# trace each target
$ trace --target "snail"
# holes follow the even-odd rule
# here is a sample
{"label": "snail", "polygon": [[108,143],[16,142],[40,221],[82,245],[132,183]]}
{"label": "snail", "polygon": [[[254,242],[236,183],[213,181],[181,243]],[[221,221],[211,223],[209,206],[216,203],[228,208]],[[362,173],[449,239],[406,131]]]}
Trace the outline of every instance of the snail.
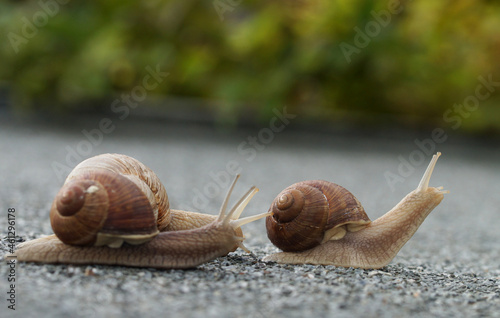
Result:
{"label": "snail", "polygon": [[429,187],[430,177],[440,155],[439,151],[431,160],[417,188],[404,197],[394,208],[373,222],[369,219],[360,203],[353,194],[339,185],[321,180],[305,181],[294,184],[282,191],[273,202],[269,210],[272,214],[266,218],[267,234],[272,243],[283,251],[266,257],[262,260],[269,262],[300,264],[304,263],[373,269],[381,268],[389,264],[406,242],[410,239],[427,216],[442,200],[445,192],[442,187]]}
{"label": "snail", "polygon": [[252,186],[226,215],[228,201],[239,175],[236,176],[227,193],[218,216],[170,209],[166,190],[154,172],[134,158],[118,154],[103,154],[84,160],[73,169],[53,202],[50,213],[51,225],[55,234],[45,237],[21,243],[13,255],[19,261],[53,263],[117,265],[140,267],[171,268],[191,268],[234,251],[239,247],[249,252],[243,244],[243,236],[240,226],[270,215],[267,213],[239,219],[242,212],[258,189]]}

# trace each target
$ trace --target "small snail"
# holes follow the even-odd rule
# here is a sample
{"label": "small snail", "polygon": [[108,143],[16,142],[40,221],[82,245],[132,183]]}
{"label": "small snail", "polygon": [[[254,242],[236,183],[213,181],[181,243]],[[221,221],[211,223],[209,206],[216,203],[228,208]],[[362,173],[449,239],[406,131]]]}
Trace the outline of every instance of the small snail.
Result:
{"label": "small snail", "polygon": [[430,178],[440,153],[436,153],[432,159],[417,188],[411,192],[387,213],[373,222],[369,219],[359,201],[346,189],[336,184],[320,180],[299,182],[283,190],[274,201],[269,210],[274,213],[266,218],[266,224],[268,236],[272,243],[284,251],[264,257],[264,261],[274,261],[280,263],[303,264],[303,263],[364,268],[380,268],[390,263],[406,242],[410,239],[427,216],[443,200],[443,194],[448,192],[438,188],[428,187]]}
{"label": "small snail", "polygon": [[269,215],[269,212],[237,220],[246,206],[258,189],[253,186],[226,215],[226,209],[230,195],[239,176],[234,179],[221,208],[218,216],[170,209],[166,190],[154,172],[138,161],[128,156],[117,154],[104,154],[87,159],[77,165],[67,178],[52,205],[50,213],[51,224],[55,234],[23,243],[19,245],[14,255],[20,261],[54,263],[119,265],[127,266],[167,268],[190,268],[224,255],[240,247],[247,251],[242,242],[243,238],[240,226]]}

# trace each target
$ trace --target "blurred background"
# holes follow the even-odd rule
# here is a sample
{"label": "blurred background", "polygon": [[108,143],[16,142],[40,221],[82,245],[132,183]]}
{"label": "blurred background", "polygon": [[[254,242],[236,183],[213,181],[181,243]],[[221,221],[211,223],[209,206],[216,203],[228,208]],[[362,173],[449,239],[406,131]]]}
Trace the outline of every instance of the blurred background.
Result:
{"label": "blurred background", "polygon": [[[0,257],[7,252],[7,209],[15,208],[18,240],[28,240],[52,233],[49,217],[50,206],[72,168],[88,157],[107,152],[130,155],[151,168],[165,185],[172,208],[217,214],[233,175],[242,173],[231,199],[232,203],[253,184],[261,189],[244,212],[248,216],[267,211],[274,198],[286,187],[301,180],[321,179],[338,183],[356,195],[372,220],[380,217],[417,185],[433,153],[443,152],[430,184],[451,191],[386,270],[369,272],[347,270],[324,281],[318,270],[272,266],[268,271],[241,251],[197,272],[97,269],[97,277],[86,277],[87,270],[78,267],[19,265],[18,293],[20,317],[41,316],[55,317],[82,316],[126,317],[169,312],[174,317],[288,317],[306,316],[364,317],[369,316],[402,317],[498,317],[500,276],[500,62],[500,0],[273,0],[110,0],[80,1],[58,0],[0,0],[0,204],[5,217],[0,217]],[[263,219],[244,226],[245,244],[260,258],[276,250],[268,240]],[[239,266],[249,260],[253,264],[243,273]],[[7,279],[0,279],[0,290],[7,291]],[[7,266],[0,267],[0,276],[7,277]]]}
{"label": "blurred background", "polygon": [[393,126],[420,129],[439,127],[467,134],[498,135],[500,131],[500,5],[499,1],[475,0],[437,1],[430,0],[408,1],[320,0],[298,1],[186,0],[102,1],[78,2],[64,0],[2,1],[0,5],[0,28],[4,31],[0,51],[0,106],[17,115],[36,114],[63,114],[86,112],[114,113],[118,117],[126,117],[129,113],[200,118],[208,118],[218,126],[231,127],[243,122],[265,123],[286,105],[288,113],[298,114],[297,120],[310,125],[361,127]]}

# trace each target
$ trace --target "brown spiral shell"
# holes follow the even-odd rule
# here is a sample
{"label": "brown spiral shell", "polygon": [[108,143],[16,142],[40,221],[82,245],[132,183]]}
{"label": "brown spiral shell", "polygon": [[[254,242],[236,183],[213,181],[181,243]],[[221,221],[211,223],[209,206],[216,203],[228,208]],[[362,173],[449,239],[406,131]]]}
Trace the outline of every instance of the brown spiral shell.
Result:
{"label": "brown spiral shell", "polygon": [[322,180],[296,182],[282,191],[273,202],[269,210],[274,214],[266,218],[267,235],[273,244],[284,251],[300,251],[312,248],[327,240],[340,239],[345,235],[346,231],[357,231],[371,222],[360,203],[354,195],[340,185]]}
{"label": "brown spiral shell", "polygon": [[114,247],[120,246],[124,241],[134,245],[150,240],[167,226],[171,218],[168,199],[165,189],[154,172],[138,161],[128,156],[117,154],[104,154],[87,159],[77,165],[67,178],[63,186],[57,195],[53,203],[50,214],[51,224],[54,232],[60,240],[67,244],[80,245],[108,245]]}

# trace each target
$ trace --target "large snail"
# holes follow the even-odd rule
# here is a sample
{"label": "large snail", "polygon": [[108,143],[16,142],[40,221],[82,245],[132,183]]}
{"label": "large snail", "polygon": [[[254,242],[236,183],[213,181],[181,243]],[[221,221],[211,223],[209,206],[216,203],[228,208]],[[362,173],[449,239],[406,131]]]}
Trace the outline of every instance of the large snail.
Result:
{"label": "large snail", "polygon": [[427,216],[441,201],[445,192],[442,187],[429,187],[430,178],[440,153],[436,153],[432,159],[417,188],[411,192],[387,213],[373,222],[369,219],[359,201],[347,190],[336,184],[320,180],[300,182],[292,185],[281,192],[274,201],[269,210],[274,215],[266,217],[266,226],[269,239],[283,251],[266,257],[263,261],[274,261],[280,263],[300,264],[304,263],[364,268],[380,268],[390,263],[405,243],[410,239]]}
{"label": "large snail", "polygon": [[14,254],[18,261],[81,264],[98,264],[164,268],[190,268],[224,255],[240,247],[247,251],[242,242],[243,236],[240,226],[269,215],[269,213],[238,219],[245,207],[258,189],[253,187],[241,198],[226,215],[226,210],[229,198],[238,176],[234,180],[223,203],[218,216],[170,209],[167,195],[164,187],[154,172],[138,161],[128,156],[116,154],[105,154],[87,159],[75,167],[56,196],[50,212],[51,224],[55,234],[20,244]]}

